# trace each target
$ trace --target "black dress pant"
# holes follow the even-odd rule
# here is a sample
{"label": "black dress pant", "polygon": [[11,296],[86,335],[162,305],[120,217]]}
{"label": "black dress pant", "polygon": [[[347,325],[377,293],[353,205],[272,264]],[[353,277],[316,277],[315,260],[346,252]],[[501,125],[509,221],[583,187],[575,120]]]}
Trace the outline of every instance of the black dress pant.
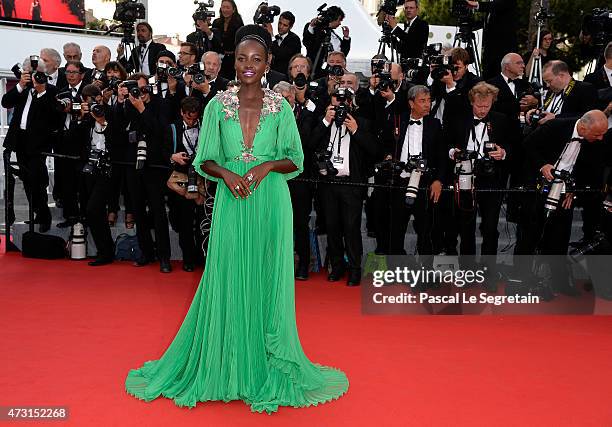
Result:
{"label": "black dress pant", "polygon": [[125,206],[125,213],[133,214],[132,204],[128,189],[126,175],[126,170],[129,166],[119,165],[113,165],[111,180],[111,191],[108,202],[108,212],[118,213],[120,209],[120,197],[122,194]]}
{"label": "black dress pant", "polygon": [[169,197],[169,203],[170,215],[172,219],[173,227],[178,234],[179,238],[179,243],[182,253],[183,262],[193,265],[202,260],[203,256],[201,249],[203,238],[200,228],[200,224],[203,218],[203,207],[196,204],[194,200],[189,200],[175,193],[171,193]]}
{"label": "black dress pant", "polygon": [[147,205],[153,221],[155,233],[155,242],[158,260],[170,260],[170,247],[168,221],[164,198],[168,173],[167,169],[147,167],[137,170],[129,166],[126,171],[128,186],[134,209],[137,236],[140,248],[145,257],[152,260],[154,253],[154,245],[150,230],[150,224],[147,217]]}
{"label": "black dress pant", "polygon": [[363,188],[331,183],[322,185],[321,190],[321,198],[324,206],[327,232],[328,254],[331,266],[331,270],[340,272],[345,269],[344,256],[345,250],[348,260],[348,269],[353,272],[361,272],[361,267],[363,250],[361,230],[361,225],[363,202]]}
{"label": "black dress pant", "polygon": [[[63,218],[75,220],[80,216],[85,217],[85,206],[79,206],[79,192],[80,186],[79,181],[80,175],[79,164],[81,163],[71,159],[55,158],[54,163],[55,168],[54,175],[56,185],[58,189],[56,193],[63,205]],[[63,136],[60,136],[59,140],[54,150],[55,154],[70,155],[78,155],[78,151],[74,147],[74,143],[65,130]]]}
{"label": "black dress pant", "polygon": [[87,223],[97,249],[97,258],[110,259],[114,258],[114,244],[109,225],[107,220],[106,207],[112,188],[112,183],[111,178],[97,173],[92,174],[80,173],[81,190],[81,194],[86,195],[86,213]]}
{"label": "black dress pant", "polygon": [[17,150],[16,154],[17,160],[21,170],[23,170],[22,179],[27,198],[36,216],[37,222],[42,223],[51,222],[51,213],[48,206],[47,195],[47,189],[49,182],[48,171],[46,165],[46,156],[34,153],[25,153]]}
{"label": "black dress pant", "polygon": [[475,194],[476,204],[477,209],[470,209],[467,207],[473,205],[471,201],[473,196],[471,193],[463,192],[460,195],[460,201],[461,205],[455,210],[458,230],[460,239],[460,255],[476,255],[476,215],[479,214],[481,218],[480,231],[483,239],[481,250],[481,255],[497,255],[499,234],[498,229],[499,217],[501,208],[503,193],[493,192],[484,192]]}
{"label": "black dress pant", "polygon": [[289,181],[289,188],[291,197],[293,212],[293,223],[295,238],[295,250],[299,259],[299,265],[307,267],[310,263],[310,242],[309,227],[310,217],[312,210],[313,191],[310,183]]}

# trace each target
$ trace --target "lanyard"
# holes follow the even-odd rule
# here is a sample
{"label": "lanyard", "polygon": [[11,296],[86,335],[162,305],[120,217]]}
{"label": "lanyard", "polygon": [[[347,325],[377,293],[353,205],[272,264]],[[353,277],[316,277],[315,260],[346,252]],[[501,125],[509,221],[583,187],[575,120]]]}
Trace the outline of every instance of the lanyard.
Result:
{"label": "lanyard", "polygon": [[145,57],[147,57],[150,46],[150,43],[144,50],[140,56],[140,69],[142,70]]}
{"label": "lanyard", "polygon": [[[183,125],[183,130],[184,128],[183,135],[183,136],[187,143],[189,147],[192,151],[194,153],[196,152],[197,144],[197,138],[194,145],[190,139],[189,135],[187,132],[188,129]],[[199,124],[198,126],[198,134],[199,132]]]}
{"label": "lanyard", "polygon": [[471,136],[473,141],[476,146],[478,154],[480,155],[480,150],[482,142],[484,138],[485,132],[487,132],[488,128],[488,121],[487,123],[483,123],[483,129],[480,140],[477,139],[476,134],[476,127],[472,124]]}

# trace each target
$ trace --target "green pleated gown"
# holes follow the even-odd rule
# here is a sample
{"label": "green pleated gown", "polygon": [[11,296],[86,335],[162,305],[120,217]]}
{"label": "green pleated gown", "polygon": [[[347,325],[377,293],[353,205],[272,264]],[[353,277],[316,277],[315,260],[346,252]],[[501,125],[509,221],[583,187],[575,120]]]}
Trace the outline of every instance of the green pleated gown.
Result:
{"label": "green pleated gown", "polygon": [[[292,212],[291,202],[286,180],[296,176],[302,170],[303,156],[300,139],[291,107],[281,96],[265,89],[264,103],[252,149],[244,147],[238,112],[238,97],[235,91],[221,92],[209,102],[204,114],[195,164],[196,170],[207,178],[219,182],[214,208],[206,267],[188,312],[174,340],[159,359],[145,362],[143,366],[129,372],[125,384],[128,393],[147,402],[162,396],[173,399],[178,406],[194,407],[197,402],[242,400],[251,406],[252,411],[273,413],[281,406],[304,407],[336,399],[348,390],[348,379],[342,371],[310,362],[304,353],[299,340],[295,317]],[[221,180],[204,174],[199,166],[206,160],[211,160],[242,176],[252,167],[265,161],[291,159],[299,169],[291,174],[270,173],[248,199],[236,199]]]}

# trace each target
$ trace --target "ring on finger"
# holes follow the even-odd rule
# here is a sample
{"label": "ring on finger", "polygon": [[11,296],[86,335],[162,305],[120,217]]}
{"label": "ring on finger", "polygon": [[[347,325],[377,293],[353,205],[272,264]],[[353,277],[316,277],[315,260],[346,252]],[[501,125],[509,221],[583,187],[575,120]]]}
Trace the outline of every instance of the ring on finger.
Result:
{"label": "ring on finger", "polygon": [[250,174],[246,177],[247,181],[251,182],[252,181],[254,176],[253,175],[252,173]]}
{"label": "ring on finger", "polygon": [[235,190],[239,191],[240,189],[240,185],[236,185],[235,188]]}

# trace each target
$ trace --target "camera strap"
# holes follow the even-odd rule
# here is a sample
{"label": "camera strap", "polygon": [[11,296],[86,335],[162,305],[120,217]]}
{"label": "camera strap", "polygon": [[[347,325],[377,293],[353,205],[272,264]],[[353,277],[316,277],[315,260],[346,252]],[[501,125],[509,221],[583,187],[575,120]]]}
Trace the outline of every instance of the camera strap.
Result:
{"label": "camera strap", "polygon": [[[567,88],[560,94],[556,94],[547,98],[544,103],[543,109],[552,113],[556,115],[560,112],[564,99],[571,93],[575,85],[575,80],[572,79],[569,83]],[[547,109],[550,105],[550,110]]]}
{"label": "camera strap", "polygon": [[140,69],[142,70],[143,65],[144,61],[148,54],[151,43],[144,49],[143,49],[141,44],[140,48],[141,52],[139,55],[140,63]]}
{"label": "camera strap", "polygon": [[[188,128],[183,125],[183,138],[187,143],[188,147],[191,149],[192,153],[188,153],[191,155],[196,153],[197,147],[197,136],[194,142],[192,142],[188,132],[187,133]],[[199,134],[199,122],[197,128]]]}
{"label": "camera strap", "polygon": [[[481,155],[481,147],[484,139],[485,133],[487,133],[490,128],[490,124],[491,123],[488,122],[484,123],[483,130],[479,141],[478,137],[477,139],[476,132],[476,128],[472,122],[471,137],[472,139],[476,148],[476,151],[480,157]],[[490,139],[490,135],[489,133],[489,137]]]}

